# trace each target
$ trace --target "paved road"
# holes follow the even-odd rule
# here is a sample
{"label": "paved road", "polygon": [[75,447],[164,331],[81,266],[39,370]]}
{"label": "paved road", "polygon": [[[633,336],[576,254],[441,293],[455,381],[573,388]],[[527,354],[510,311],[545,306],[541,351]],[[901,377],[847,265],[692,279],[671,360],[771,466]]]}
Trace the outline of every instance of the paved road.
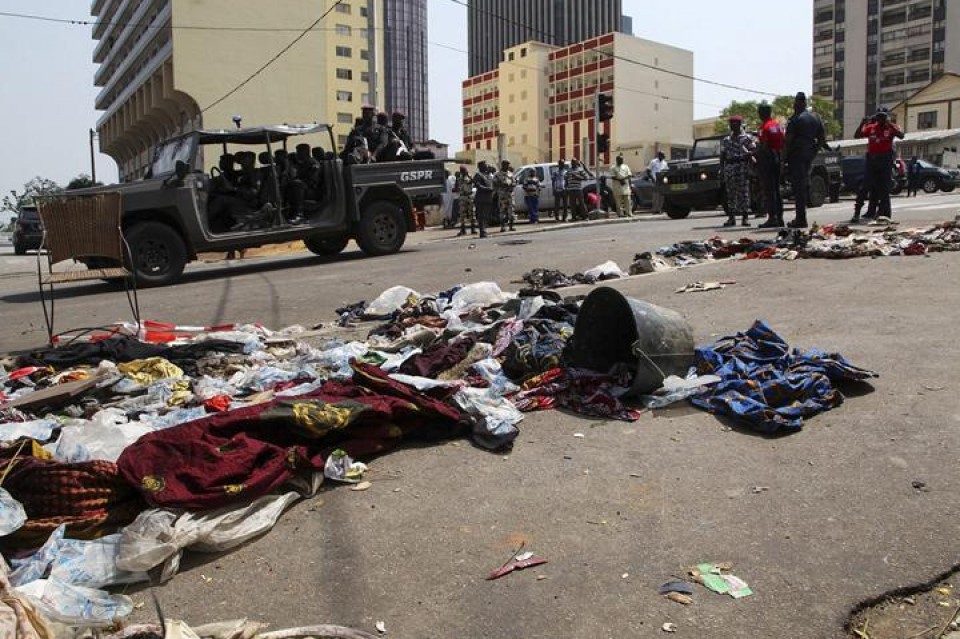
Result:
{"label": "paved road", "polygon": [[[375,621],[384,620],[391,635],[402,637],[650,637],[670,620],[688,637],[838,637],[850,607],[893,588],[923,582],[958,562],[960,539],[953,533],[960,500],[960,401],[960,342],[954,318],[960,305],[960,254],[941,254],[930,257],[843,261],[731,262],[619,281],[614,286],[631,296],[676,309],[691,321],[698,343],[745,328],[761,317],[796,345],[834,350],[882,374],[872,391],[851,396],[841,408],[812,420],[801,433],[782,438],[755,437],[687,407],[644,416],[637,424],[587,420],[556,412],[529,415],[511,455],[490,455],[462,443],[401,451],[375,461],[367,493],[335,489],[291,509],[273,532],[225,556],[190,555],[182,573],[158,591],[166,613],[196,623],[247,616],[281,627],[332,622],[372,629]],[[426,233],[400,255],[373,260],[354,257],[328,263],[301,256],[231,265],[197,265],[181,285],[142,293],[146,316],[189,324],[258,320],[271,327],[329,321],[336,305],[367,298],[398,282],[428,292],[460,282],[493,279],[506,287],[529,267],[546,266],[573,272],[613,258],[626,267],[634,253],[683,239],[701,239],[719,232],[720,217],[699,214],[687,221],[647,220],[516,236],[530,244],[508,245],[497,235],[486,242],[437,240],[451,233]],[[43,334],[31,278],[0,256],[8,275],[0,276],[0,351],[39,344]],[[658,597],[656,587],[688,566],[706,560],[731,560],[757,594],[740,602],[698,589],[692,606],[684,607]],[[122,293],[97,285],[76,287],[60,302],[61,323],[101,323],[124,317]],[[896,216],[906,224],[953,218],[960,205],[959,195],[897,199]],[[521,541],[550,560],[546,566],[492,582],[483,580]],[[736,279],[738,285],[713,293],[675,295],[674,289],[692,280]],[[850,202],[822,208],[810,217],[822,223],[849,217]],[[929,493],[912,489],[914,480],[927,483]]]}

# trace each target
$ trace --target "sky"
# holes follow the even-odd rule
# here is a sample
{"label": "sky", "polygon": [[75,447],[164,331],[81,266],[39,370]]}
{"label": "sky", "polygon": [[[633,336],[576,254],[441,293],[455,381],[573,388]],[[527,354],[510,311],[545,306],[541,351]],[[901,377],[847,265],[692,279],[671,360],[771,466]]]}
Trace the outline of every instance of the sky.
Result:
{"label": "sky", "polygon": [[[0,60],[4,61],[0,114],[8,149],[0,155],[0,194],[7,194],[38,174],[64,184],[80,173],[90,173],[89,132],[100,116],[93,106],[97,91],[92,82],[96,67],[91,60],[94,44],[89,26],[55,24],[0,16]],[[694,51],[695,77],[780,94],[811,90],[812,54],[812,0],[671,0],[663,2],[624,0],[624,13],[633,17],[634,35]],[[452,0],[428,0],[429,28],[430,137],[449,143],[454,150],[461,148],[460,83],[467,75],[466,32],[466,8]],[[0,0],[0,12],[22,13],[89,21],[90,0]],[[755,95],[695,82],[695,118],[714,116],[733,99],[756,99]],[[116,164],[108,156],[96,155],[97,178],[108,183],[117,180]]]}

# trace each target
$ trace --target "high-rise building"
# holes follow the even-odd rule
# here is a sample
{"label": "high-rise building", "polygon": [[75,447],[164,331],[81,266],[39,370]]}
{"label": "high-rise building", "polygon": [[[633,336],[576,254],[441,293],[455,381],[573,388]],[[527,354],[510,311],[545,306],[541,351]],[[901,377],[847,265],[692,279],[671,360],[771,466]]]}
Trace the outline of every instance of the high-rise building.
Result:
{"label": "high-rise building", "polygon": [[406,125],[414,142],[426,141],[429,137],[428,103],[427,0],[384,0],[384,39],[385,95],[383,106],[387,109],[401,111],[407,116]]}
{"label": "high-rise building", "polygon": [[[578,158],[594,165],[593,141],[597,133],[609,135],[611,152],[602,154],[599,161],[606,166],[619,151],[635,169],[645,166],[658,150],[674,158],[690,147],[693,116],[693,52],[619,33],[611,33],[564,47],[529,41],[507,49],[498,68],[463,81],[463,131],[466,152],[499,152],[519,164],[550,162]],[[614,97],[615,119],[600,123],[599,130],[594,115],[594,100],[598,91]]]}
{"label": "high-rise building", "polygon": [[632,20],[622,15],[622,0],[468,0],[468,28],[469,76],[475,77],[496,69],[501,60],[504,51],[518,44],[531,41],[558,46],[566,46],[611,32],[632,33]]}
{"label": "high-rise building", "polygon": [[844,137],[851,137],[863,117],[874,112],[881,106],[892,107],[916,91],[949,71],[960,71],[960,3],[944,0],[814,0],[813,51],[813,85],[815,94],[835,100],[839,120],[843,123]]}
{"label": "high-rise building", "polygon": [[[282,123],[325,122],[333,125],[337,144],[342,146],[364,102],[405,111],[415,139],[426,139],[424,27],[426,3],[406,0],[347,0],[335,5],[335,0],[285,0],[281,12],[271,3],[228,0],[94,0],[90,11],[97,19],[93,28],[96,86],[101,88],[95,107],[104,112],[97,125],[101,150],[116,159],[122,180],[140,178],[157,143],[179,133],[196,128],[231,128],[233,115],[242,116],[244,125]],[[321,15],[333,8],[322,23],[261,73],[251,76]],[[409,66],[400,62],[406,54],[394,50],[403,47],[413,61]],[[208,166],[217,158],[204,158]],[[330,141],[317,140],[325,148]]]}

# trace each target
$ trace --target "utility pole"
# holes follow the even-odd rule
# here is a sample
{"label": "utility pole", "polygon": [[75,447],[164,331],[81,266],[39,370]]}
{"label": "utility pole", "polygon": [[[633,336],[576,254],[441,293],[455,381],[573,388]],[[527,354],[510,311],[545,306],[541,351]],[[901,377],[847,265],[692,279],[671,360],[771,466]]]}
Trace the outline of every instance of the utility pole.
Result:
{"label": "utility pole", "polygon": [[97,134],[92,127],[89,131],[89,149],[90,155],[91,177],[93,183],[97,182],[96,175],[95,152],[95,138]]}

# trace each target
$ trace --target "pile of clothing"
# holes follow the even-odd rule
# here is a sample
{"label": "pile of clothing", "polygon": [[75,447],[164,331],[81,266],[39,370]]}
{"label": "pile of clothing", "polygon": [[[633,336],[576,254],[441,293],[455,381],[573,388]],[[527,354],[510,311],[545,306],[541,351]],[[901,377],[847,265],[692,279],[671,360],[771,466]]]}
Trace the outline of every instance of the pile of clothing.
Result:
{"label": "pile of clothing", "polygon": [[290,503],[314,494],[324,480],[359,482],[367,462],[409,442],[440,442],[467,435],[483,449],[500,450],[513,444],[525,412],[560,408],[588,416],[634,421],[641,415],[620,401],[632,382],[628,371],[601,373],[571,368],[566,353],[580,305],[551,292],[506,294],[495,283],[481,282],[426,296],[403,286],[390,289],[373,301],[343,307],[339,323],[373,322],[366,341],[341,341],[334,330],[308,331],[298,326],[275,332],[258,325],[171,329],[165,332],[128,326],[57,348],[44,348],[5,362],[0,374],[0,547],[13,569],[5,576],[10,590],[29,599],[50,620],[69,625],[95,628],[131,613],[131,600],[99,590],[108,586],[145,580],[147,571],[160,567],[164,579],[175,575],[183,549],[225,550],[270,529]]}
{"label": "pile of clothing", "polygon": [[894,227],[880,227],[871,231],[856,231],[844,224],[814,227],[809,230],[784,230],[774,239],[759,239],[745,238],[730,240],[715,237],[703,242],[684,242],[659,248],[656,253],[673,267],[684,267],[722,259],[844,259],[865,257],[914,256],[947,251],[960,251],[960,223],[953,221],[920,228],[902,230]]}

